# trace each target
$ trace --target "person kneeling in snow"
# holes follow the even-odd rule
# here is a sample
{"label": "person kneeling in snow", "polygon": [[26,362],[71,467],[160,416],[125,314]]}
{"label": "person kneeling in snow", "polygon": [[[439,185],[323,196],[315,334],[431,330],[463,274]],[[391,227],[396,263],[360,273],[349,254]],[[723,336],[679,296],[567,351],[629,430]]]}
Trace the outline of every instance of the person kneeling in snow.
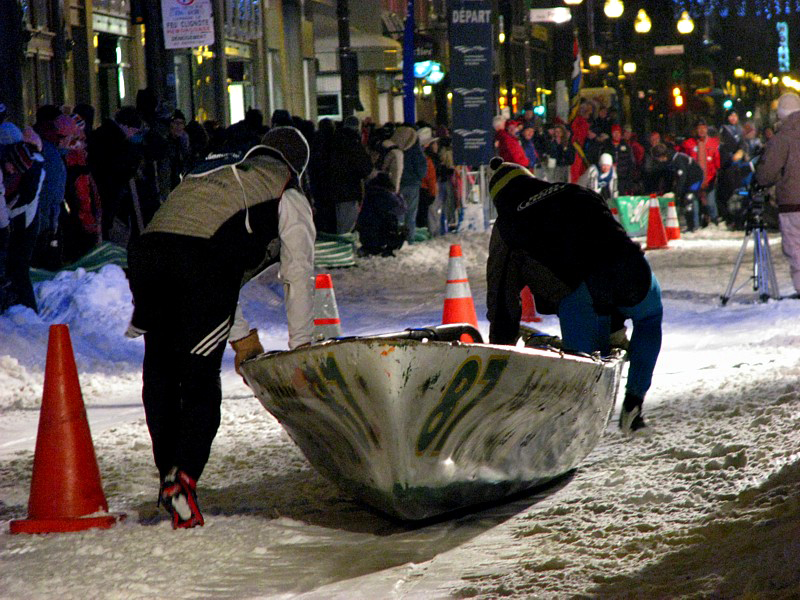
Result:
{"label": "person kneeling in snow", "polygon": [[634,323],[629,347],[630,367],[619,425],[623,431],[630,432],[647,426],[642,416],[643,399],[650,386],[661,343],[662,308],[660,287],[639,245],[631,240],[615,219],[601,196],[576,184],[551,184],[536,178],[526,169],[495,157],[491,162],[490,194],[499,212],[491,235],[487,271],[487,302],[491,344],[514,344],[518,339],[521,313],[520,292],[526,284],[535,292],[537,311],[546,314],[559,314],[564,349],[576,352],[609,354],[610,316],[615,310]]}
{"label": "person kneeling in snow", "polygon": [[250,329],[237,304],[240,286],[275,261],[280,259],[280,277],[284,281],[290,349],[311,342],[313,331],[313,264],[315,231],[310,203],[302,193],[299,181],[308,161],[308,144],[296,128],[278,126],[265,134],[261,144],[244,153],[224,155],[202,163],[175,188],[131,249],[128,263],[135,310],[126,336],[144,334],[143,401],[161,484],[159,500],[172,516],[173,529],[204,525],[196,497],[196,484],[206,464],[220,421],[221,390],[220,370],[226,339],[232,343],[237,373],[243,361],[263,352],[256,329]]}
{"label": "person kneeling in snow", "polygon": [[360,253],[366,256],[372,255],[391,256],[405,243],[407,230],[402,223],[405,217],[405,204],[402,196],[394,191],[394,186],[388,174],[379,171],[366,183],[364,203],[358,216],[357,227],[361,244]]}

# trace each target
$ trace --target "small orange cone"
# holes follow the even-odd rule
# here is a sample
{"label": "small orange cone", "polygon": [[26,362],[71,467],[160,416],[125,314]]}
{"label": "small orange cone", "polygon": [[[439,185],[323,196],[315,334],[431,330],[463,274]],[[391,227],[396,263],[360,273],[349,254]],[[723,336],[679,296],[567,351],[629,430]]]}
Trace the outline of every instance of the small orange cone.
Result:
{"label": "small orange cone", "polygon": [[540,322],[542,321],[541,317],[537,315],[534,297],[529,287],[525,286],[522,290],[520,295],[521,297],[521,306],[522,308],[521,321],[526,322]]}
{"label": "small orange cone", "polygon": [[318,274],[315,280],[314,309],[314,337],[315,341],[321,341],[326,339],[337,338],[342,336],[341,324],[338,312],[331,276],[328,274]]}
{"label": "small orange cone", "polygon": [[667,209],[666,226],[666,233],[668,240],[675,240],[680,239],[680,227],[676,208],[674,201],[669,201]]}
{"label": "small orange cone", "polygon": [[650,195],[649,207],[647,241],[646,250],[660,249],[668,247],[668,241],[665,227],[661,216],[659,202],[656,194]]}
{"label": "small orange cone", "polygon": [[[443,311],[442,324],[467,323],[478,329],[477,317],[463,259],[461,247],[457,244],[452,244],[450,249],[446,287],[446,296]],[[462,334],[461,341],[470,343],[475,341],[467,334]]]}
{"label": "small orange cone", "polygon": [[92,528],[108,528],[125,518],[124,514],[108,514],[108,505],[102,489],[101,480],[82,397],[68,327],[64,325],[51,325],[50,330],[42,402],[36,443],[27,519],[10,521],[11,534],[22,533],[39,534],[44,533],[81,531]]}
{"label": "small orange cone", "polygon": [[617,222],[620,223],[621,221],[620,217],[619,212],[616,206],[612,206],[610,210],[611,210],[612,215]]}

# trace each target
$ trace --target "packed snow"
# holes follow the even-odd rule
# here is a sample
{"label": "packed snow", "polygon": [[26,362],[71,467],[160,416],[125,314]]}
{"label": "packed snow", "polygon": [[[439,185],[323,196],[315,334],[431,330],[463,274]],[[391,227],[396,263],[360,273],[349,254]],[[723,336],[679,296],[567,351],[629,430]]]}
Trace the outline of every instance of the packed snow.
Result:
{"label": "packed snow", "polygon": [[[800,598],[800,300],[757,302],[747,278],[752,272],[752,251],[748,249],[738,279],[745,284],[724,308],[719,304],[745,236],[713,227],[669,243],[671,248],[646,253],[663,287],[665,314],[663,348],[644,410],[651,427],[628,439],[615,426],[620,399],[602,440],[575,473],[544,491],[490,508],[416,526],[395,522],[360,504],[317,474],[278,424],[234,372],[230,352],[223,363],[223,421],[198,490],[206,527],[174,532],[156,503],[157,478],[140,400],[142,341],[123,338],[132,305],[123,270],[110,266],[97,273],[63,272],[53,281],[37,285],[40,315],[17,306],[0,320],[0,598],[501,598],[674,598]],[[112,513],[126,513],[128,519],[111,529],[52,535],[10,535],[8,521],[26,518],[49,325],[68,323],[106,496]],[[485,302],[488,232],[444,237],[401,249],[395,258],[358,259],[357,267],[331,272],[344,331],[348,335],[379,333],[440,322],[450,243],[461,244],[481,329],[486,336]],[[281,288],[271,271],[243,288],[243,307],[267,349],[285,349],[286,335]],[[778,235],[770,235],[780,292],[793,292]],[[540,328],[558,334],[557,319],[545,316]]]}

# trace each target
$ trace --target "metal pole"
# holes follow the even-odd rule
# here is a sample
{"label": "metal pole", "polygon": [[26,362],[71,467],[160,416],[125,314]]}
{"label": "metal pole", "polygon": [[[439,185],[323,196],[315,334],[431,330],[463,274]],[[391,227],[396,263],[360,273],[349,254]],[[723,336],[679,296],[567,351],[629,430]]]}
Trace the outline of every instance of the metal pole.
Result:
{"label": "metal pole", "polygon": [[225,52],[225,33],[224,0],[213,0],[214,39],[213,50],[214,55],[213,70],[214,110],[216,119],[222,127],[229,125],[227,86],[227,60]]}
{"label": "metal pole", "polygon": [[407,124],[416,122],[415,109],[415,105],[416,101],[414,93],[415,82],[414,73],[414,45],[415,41],[414,36],[415,25],[414,12],[414,0],[408,0],[407,5],[407,10],[403,40],[403,104],[404,120]]}
{"label": "metal pole", "polygon": [[340,73],[342,105],[342,119],[350,116],[357,110],[359,102],[358,85],[358,74],[357,57],[350,44],[349,9],[348,0],[337,0],[337,15],[339,48],[338,50]]}

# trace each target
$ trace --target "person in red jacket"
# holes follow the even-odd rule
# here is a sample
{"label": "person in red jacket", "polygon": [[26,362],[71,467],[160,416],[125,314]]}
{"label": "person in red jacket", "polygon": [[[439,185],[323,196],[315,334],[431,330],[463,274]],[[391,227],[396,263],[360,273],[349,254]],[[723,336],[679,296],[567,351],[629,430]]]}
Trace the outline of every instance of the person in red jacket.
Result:
{"label": "person in red jacket", "polygon": [[584,102],[579,105],[577,115],[570,124],[570,128],[572,132],[572,142],[579,156],[572,164],[570,168],[570,182],[575,183],[583,173],[588,168],[588,164],[582,152],[589,137],[594,138],[595,134],[590,131],[590,120],[593,109],[592,104]]}
{"label": "person in red jacket", "polygon": [[700,191],[700,197],[702,217],[695,210],[695,226],[706,226],[712,221],[716,224],[719,220],[716,202],[716,190],[715,185],[717,172],[720,167],[719,138],[708,136],[708,127],[706,121],[700,117],[695,124],[695,135],[685,140],[679,149],[695,160],[702,168],[705,175],[703,184]]}
{"label": "person in red jacket", "polygon": [[493,124],[495,131],[495,144],[497,155],[501,157],[504,162],[514,163],[524,167],[529,166],[529,161],[519,141],[512,132],[517,128],[517,122],[509,120],[502,116],[496,116],[493,120]]}

